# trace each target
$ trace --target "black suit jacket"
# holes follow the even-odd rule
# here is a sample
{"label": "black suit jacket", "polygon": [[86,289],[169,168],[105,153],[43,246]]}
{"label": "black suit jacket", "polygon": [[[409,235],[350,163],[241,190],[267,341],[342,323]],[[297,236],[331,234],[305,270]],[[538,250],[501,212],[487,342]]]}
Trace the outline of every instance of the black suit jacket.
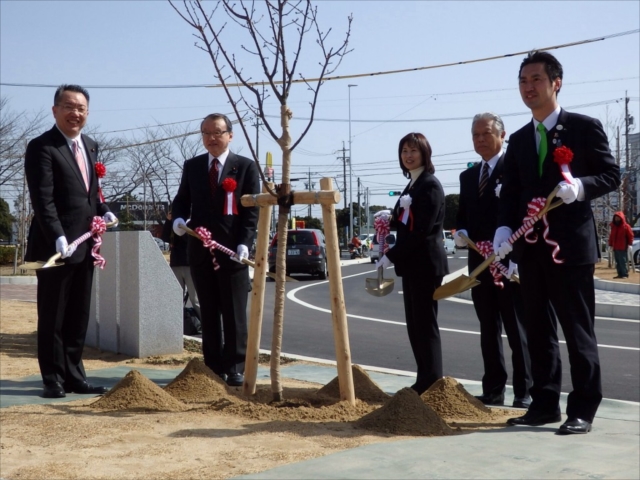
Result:
{"label": "black suit jacket", "polygon": [[[90,189],[86,189],[80,170],[73,154],[61,132],[55,126],[51,129],[28,143],[25,159],[25,170],[31,201],[34,211],[34,219],[31,223],[25,260],[29,261],[46,260],[56,253],[54,241],[61,236],[66,236],[69,243],[89,231],[93,216],[102,216],[109,211],[107,206],[98,200],[98,181],[95,171],[98,149],[98,144],[86,135],[81,135],[88,158]],[[84,259],[94,241],[90,239],[78,246],[76,252],[69,258],[65,260],[69,263],[78,263]]]}
{"label": "black suit jacket", "polygon": [[412,199],[410,209],[413,216],[412,227],[409,221],[406,225],[400,221],[401,210],[399,200],[395,205],[390,226],[397,231],[397,243],[385,254],[394,263],[396,274],[400,276],[418,275],[423,276],[443,276],[449,273],[447,259],[443,241],[443,225],[445,210],[444,190],[436,177],[424,170],[411,187],[407,186],[401,195],[409,194]]}
{"label": "black suit jacket", "polygon": [[[492,241],[498,224],[499,197],[495,195],[495,189],[502,181],[505,154],[503,154],[498,160],[491,174],[483,196],[479,198],[479,180],[484,161],[480,162],[460,174],[460,190],[459,205],[456,220],[456,230],[466,229],[470,239],[476,243],[483,241]],[[469,248],[469,268],[473,269],[485,260],[473,250]]]}
{"label": "black suit jacket", "polygon": [[[562,205],[548,213],[549,237],[560,245],[559,259],[564,259],[567,265],[595,264],[599,258],[599,253],[595,223],[589,201],[614,190],[620,185],[620,172],[610,151],[606,135],[601,124],[597,119],[561,110],[556,126],[547,133],[548,153],[544,163],[542,176],[538,176],[538,158],[533,121],[511,135],[505,158],[503,184],[500,201],[499,226],[509,226],[514,232],[521,226],[527,211],[527,203],[535,197],[546,197],[563,179],[558,165],[553,160],[553,151],[562,145],[571,149],[574,155],[570,167],[573,177],[581,180],[584,188],[585,200]],[[513,260],[517,263],[527,245],[522,237],[513,247]]]}
{"label": "black suit jacket", "polygon": [[[180,186],[172,205],[173,218],[190,219],[189,228],[204,227],[211,232],[213,240],[236,252],[238,244],[243,244],[250,248],[254,238],[259,209],[255,207],[242,207],[240,200],[243,195],[259,193],[260,189],[258,169],[253,160],[230,152],[226,160],[214,198],[212,198],[208,170],[208,154],[199,155],[185,162]],[[192,266],[211,261],[211,253],[203,247],[201,240],[190,237],[188,243],[188,258]],[[227,215],[223,214],[226,193],[220,185],[227,177],[237,181],[237,187],[234,194],[238,215]],[[226,254],[219,252],[216,258],[221,267],[236,269],[245,266],[233,261]]]}

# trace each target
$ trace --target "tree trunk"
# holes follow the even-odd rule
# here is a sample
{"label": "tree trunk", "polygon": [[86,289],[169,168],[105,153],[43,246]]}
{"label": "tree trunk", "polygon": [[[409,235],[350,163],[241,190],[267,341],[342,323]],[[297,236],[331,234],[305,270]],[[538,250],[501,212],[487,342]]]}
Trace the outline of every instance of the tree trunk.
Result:
{"label": "tree trunk", "polygon": [[[280,359],[282,344],[285,293],[288,222],[290,207],[279,205],[278,214],[277,250],[276,259],[276,281],[272,341],[270,365],[270,371],[272,395],[274,402],[283,400],[280,372]],[[289,121],[291,113],[286,104],[281,106],[281,122],[283,133],[278,142],[281,147],[283,154],[282,186],[279,192],[279,198],[290,194],[290,173],[291,153],[290,149],[291,139],[289,129]]]}

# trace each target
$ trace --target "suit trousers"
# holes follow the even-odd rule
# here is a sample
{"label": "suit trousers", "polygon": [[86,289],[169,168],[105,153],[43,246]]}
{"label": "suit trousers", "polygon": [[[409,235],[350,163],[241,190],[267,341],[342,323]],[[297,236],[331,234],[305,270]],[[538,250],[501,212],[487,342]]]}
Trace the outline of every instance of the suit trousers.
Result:
{"label": "suit trousers", "polygon": [[244,367],[246,352],[248,331],[246,310],[248,301],[249,283],[248,267],[234,269],[222,267],[215,271],[212,263],[209,259],[203,263],[191,266],[191,273],[195,286],[200,304],[204,363],[216,374],[244,373]]}
{"label": "suit trousers", "polygon": [[68,264],[36,271],[38,283],[37,288],[37,305],[38,317],[37,348],[38,360],[44,385],[49,385],[55,382],[71,384],[78,383],[86,380],[82,357],[89,320],[94,264],[89,249],[85,258],[81,263]]}
{"label": "suit trousers", "polygon": [[551,256],[551,246],[547,245],[541,235],[537,243],[526,246],[519,264],[519,268],[525,311],[525,325],[531,358],[533,385],[530,390],[532,401],[529,411],[546,414],[560,413],[559,402],[561,389],[562,371],[556,320],[547,313],[549,300],[562,328],[569,356],[571,377],[573,390],[568,396],[566,413],[568,417],[581,419],[592,422],[602,397],[601,371],[596,338],[594,329],[595,317],[594,264],[574,266],[554,263]]}
{"label": "suit trousers", "polygon": [[403,275],[402,279],[405,314],[408,334],[417,367],[416,391],[423,392],[443,376],[443,368],[441,340],[437,321],[438,303],[433,298],[434,291],[442,284],[442,276]]}
{"label": "suit trousers", "polygon": [[201,318],[201,314],[199,300],[191,274],[190,267],[188,266],[171,266],[171,268],[182,289],[184,299],[185,289],[189,296],[189,300],[198,317]]}
{"label": "suit trousers", "polygon": [[480,339],[481,349],[484,365],[484,374],[482,380],[483,395],[501,395],[504,391],[508,376],[503,353],[502,326],[506,332],[508,343],[512,353],[511,357],[513,369],[512,383],[515,397],[522,398],[528,397],[531,384],[530,360],[526,337],[522,320],[523,316],[522,299],[519,285],[503,278],[504,288],[500,288],[493,283],[493,277],[489,275],[481,279],[482,283],[471,290],[471,294],[475,310],[480,323]]}

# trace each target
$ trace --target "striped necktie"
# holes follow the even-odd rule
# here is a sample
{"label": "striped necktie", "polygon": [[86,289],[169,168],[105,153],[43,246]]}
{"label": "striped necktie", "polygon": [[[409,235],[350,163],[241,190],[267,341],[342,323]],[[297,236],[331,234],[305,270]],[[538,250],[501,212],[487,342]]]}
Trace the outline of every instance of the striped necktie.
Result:
{"label": "striped necktie", "polygon": [[212,162],[211,166],[209,170],[209,179],[211,190],[212,197],[215,197],[215,193],[217,189],[218,183],[218,171],[219,173],[218,164],[218,159],[214,158]]}
{"label": "striped necktie", "polygon": [[486,186],[487,186],[489,178],[489,166],[488,162],[484,161],[483,162],[483,166],[480,178],[479,187],[479,197],[482,197]]}
{"label": "striped necktie", "polygon": [[89,184],[86,163],[83,156],[82,151],[80,148],[77,140],[73,140],[72,144],[74,156],[79,168],[87,191],[89,190]]}

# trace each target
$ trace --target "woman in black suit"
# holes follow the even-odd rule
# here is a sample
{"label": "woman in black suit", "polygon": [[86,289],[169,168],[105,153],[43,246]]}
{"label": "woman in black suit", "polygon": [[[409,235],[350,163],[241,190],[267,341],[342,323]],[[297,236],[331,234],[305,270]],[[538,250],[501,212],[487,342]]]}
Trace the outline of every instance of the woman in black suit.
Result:
{"label": "woman in black suit", "polygon": [[389,249],[375,266],[386,268],[394,264],[396,274],[402,278],[402,282],[406,321],[409,338],[417,365],[417,379],[412,388],[420,395],[443,375],[441,342],[437,320],[437,303],[433,298],[434,291],[441,285],[444,275],[449,273],[442,232],[445,212],[445,198],[442,186],[434,175],[435,169],[431,160],[432,148],[422,133],[410,133],[401,139],[399,146],[399,163],[403,173],[410,181],[394,208],[390,226],[397,231],[397,241],[393,248]]}

